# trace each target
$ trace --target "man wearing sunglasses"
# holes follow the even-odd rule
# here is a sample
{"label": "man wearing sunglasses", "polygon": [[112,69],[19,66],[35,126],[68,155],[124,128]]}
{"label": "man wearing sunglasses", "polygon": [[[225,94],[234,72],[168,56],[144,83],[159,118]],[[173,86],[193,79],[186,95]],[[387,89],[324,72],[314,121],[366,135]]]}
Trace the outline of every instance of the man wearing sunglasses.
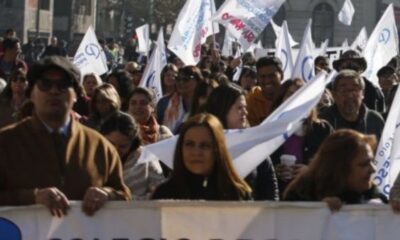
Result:
{"label": "man wearing sunglasses", "polygon": [[92,215],[104,205],[108,200],[127,200],[131,198],[130,192],[123,182],[122,177],[122,168],[118,154],[113,146],[98,133],[82,125],[72,117],[72,108],[77,97],[80,75],[79,70],[64,57],[54,56],[42,60],[30,68],[27,77],[29,82],[28,93],[34,106],[33,116],[25,119],[20,122],[0,130],[0,205],[18,205],[41,204],[47,207],[53,216],[61,217],[67,213],[70,200],[82,200],[82,209],[88,216]]}

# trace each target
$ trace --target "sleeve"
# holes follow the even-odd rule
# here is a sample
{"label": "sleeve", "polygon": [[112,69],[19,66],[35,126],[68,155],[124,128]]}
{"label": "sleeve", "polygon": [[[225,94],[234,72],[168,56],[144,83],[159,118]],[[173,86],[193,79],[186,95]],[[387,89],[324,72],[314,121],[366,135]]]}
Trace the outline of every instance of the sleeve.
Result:
{"label": "sleeve", "polygon": [[272,163],[270,159],[269,158],[265,160],[257,167],[257,174],[255,188],[255,200],[269,200],[278,201],[279,199],[279,194],[278,183],[274,168]]}
{"label": "sleeve", "polygon": [[132,198],[131,192],[124,182],[123,177],[122,163],[116,150],[113,150],[110,148],[107,155],[109,161],[104,161],[110,165],[105,169],[108,169],[107,176],[108,176],[107,180],[102,188],[105,191],[109,194],[110,200],[131,200]]}

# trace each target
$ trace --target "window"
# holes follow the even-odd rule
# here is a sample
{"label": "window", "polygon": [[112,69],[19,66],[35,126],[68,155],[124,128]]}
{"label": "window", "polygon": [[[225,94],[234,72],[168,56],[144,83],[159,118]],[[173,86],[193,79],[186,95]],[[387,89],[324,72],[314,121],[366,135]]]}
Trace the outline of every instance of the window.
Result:
{"label": "window", "polygon": [[0,6],[7,7],[12,7],[13,3],[12,5],[12,0],[0,0]]}
{"label": "window", "polygon": [[312,33],[313,39],[315,43],[317,46],[321,43],[327,39],[329,39],[329,43],[333,43],[334,21],[335,18],[333,9],[330,4],[324,3],[320,3],[314,8],[312,18]]}

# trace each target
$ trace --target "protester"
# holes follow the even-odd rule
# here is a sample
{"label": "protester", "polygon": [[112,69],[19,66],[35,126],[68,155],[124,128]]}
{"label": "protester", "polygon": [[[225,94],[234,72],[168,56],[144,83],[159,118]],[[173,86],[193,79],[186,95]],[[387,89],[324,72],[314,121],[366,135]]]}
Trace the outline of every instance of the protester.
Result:
{"label": "protester", "polygon": [[392,104],[396,91],[398,87],[399,80],[394,68],[393,68],[389,66],[384,66],[377,72],[378,82],[384,95],[385,100],[386,110],[382,115],[386,118]]}
{"label": "protester", "polygon": [[158,121],[169,128],[174,134],[178,133],[181,125],[184,121],[188,113],[190,112],[193,99],[194,91],[198,83],[203,81],[203,77],[199,68],[190,65],[184,67],[180,69],[177,78],[177,94],[175,94],[161,98],[157,105],[157,117]]}
{"label": "protester", "polygon": [[44,58],[44,57],[53,56],[67,56],[67,53],[65,49],[61,46],[60,45],[57,37],[55,36],[54,35],[51,39],[50,45],[47,46],[41,57]]}
{"label": "protester", "polygon": [[155,113],[155,106],[156,102],[155,95],[153,91],[145,88],[138,87],[131,92],[129,96],[129,100],[128,113],[134,118],[138,125],[138,134],[141,141],[144,145],[157,142],[173,136],[171,131],[165,126],[159,125],[154,115]]}
{"label": "protester", "polygon": [[120,111],[121,106],[121,102],[118,94],[113,85],[106,83],[96,88],[92,99],[90,105],[90,113],[89,118],[85,124],[90,127],[94,129],[99,130],[104,122],[113,115]]}
{"label": "protester", "polygon": [[209,96],[214,89],[219,85],[216,81],[210,80],[208,81],[204,81],[199,83],[196,87],[194,92],[190,116],[193,116],[204,111],[205,103],[206,103]]}
{"label": "protester", "polygon": [[279,89],[281,82],[284,78],[284,74],[282,68],[282,63],[278,58],[274,57],[263,57],[258,60],[256,64],[257,74],[257,81],[259,86],[254,87],[246,96],[248,115],[248,119],[251,126],[255,126],[259,124],[271,113],[272,103],[274,99],[275,95]]}
{"label": "protester", "polygon": [[[316,109],[313,109],[300,128],[295,131],[292,135],[287,137],[287,140],[270,156],[275,167],[279,185],[279,191],[282,195],[288,184],[298,175],[305,170],[319,147],[322,141],[333,132],[333,129],[328,122],[317,117]],[[301,79],[296,78],[287,80],[283,83],[279,91],[273,104],[273,109],[277,108],[305,84],[305,82]],[[285,163],[285,158],[291,158],[294,160],[292,166]]]}
{"label": "protester", "polygon": [[152,197],[154,199],[186,199],[197,200],[201,199],[206,200],[249,200],[251,197],[251,189],[244,180],[241,179],[235,170],[225,142],[223,127],[217,118],[209,114],[199,114],[189,119],[183,126],[175,148],[174,161],[174,167],[171,177],[157,188]]}
{"label": "protester", "polygon": [[140,139],[138,126],[136,125],[134,120],[129,115],[122,113],[118,113],[109,118],[102,126],[100,132],[115,146],[122,161],[124,181],[131,191],[134,200],[148,200],[156,187],[165,180],[162,169],[158,161],[152,161],[140,164],[136,163],[143,152],[143,148]]}
{"label": "protester", "polygon": [[26,78],[26,73],[23,68],[18,68],[11,74],[10,79],[10,83],[6,86],[4,91],[0,95],[0,128],[15,122],[19,119],[18,114],[19,116],[19,111],[26,99],[25,95],[25,91],[28,85],[28,82]]}
{"label": "protester", "polygon": [[32,66],[27,75],[29,83],[27,91],[35,107],[33,116],[0,131],[0,154],[2,158],[0,162],[0,205],[21,205],[40,204],[46,206],[53,216],[65,216],[70,206],[69,200],[83,200],[82,209],[88,216],[92,215],[110,200],[129,200],[131,195],[122,178],[122,168],[118,154],[113,146],[101,135],[77,122],[71,115],[73,104],[76,98],[76,91],[79,86],[80,73],[78,69],[64,57],[54,56],[43,60]]}
{"label": "protester", "polygon": [[365,86],[362,77],[356,71],[347,69],[339,72],[332,84],[332,93],[334,98],[335,104],[330,107],[321,110],[320,117],[328,121],[334,129],[346,128],[355,130],[365,134],[374,134],[379,140],[384,126],[384,121],[381,115],[377,112],[368,108],[363,102]]}
{"label": "protester", "polygon": [[133,61],[131,61],[126,63],[125,62],[124,70],[128,72],[130,74],[131,78],[131,83],[133,87],[137,87],[139,84],[141,80],[142,76],[142,67],[137,63]]}
{"label": "protester", "polygon": [[340,209],[343,204],[361,204],[373,201],[383,203],[387,203],[386,197],[381,194],[373,182],[372,175],[375,171],[373,163],[376,144],[376,138],[372,135],[365,135],[350,129],[343,129],[335,132],[324,140],[310,164],[308,169],[299,175],[288,187],[284,195],[284,200],[289,201],[324,201],[332,211],[336,211]]}
{"label": "protester", "polygon": [[[357,72],[361,75],[365,71],[367,67],[367,63],[364,57],[361,56],[361,54],[354,50],[348,50],[341,55],[339,59],[333,62],[333,67],[338,73],[342,70],[347,69],[353,70]],[[380,113],[385,113],[385,106],[384,97],[382,91],[367,79],[364,77],[362,77],[364,88],[364,97],[363,101],[368,108],[376,111]]]}
{"label": "protester", "polygon": [[331,70],[329,67],[329,58],[325,56],[317,56],[314,61],[314,65],[315,75],[316,75],[323,70],[330,74]]}
{"label": "protester", "polygon": [[[230,85],[221,85],[212,91],[205,105],[205,111],[217,117],[225,129],[243,129],[249,127],[247,116],[246,102],[244,92],[237,87]],[[279,199],[277,178],[276,177],[274,168],[270,159],[266,159],[250,174],[245,179],[250,186],[252,186],[253,192],[253,198],[256,200],[277,200]]]}
{"label": "protester", "polygon": [[130,74],[127,71],[123,70],[117,69],[113,71],[112,71],[110,75],[107,76],[106,81],[108,83],[114,86],[114,87],[117,91],[121,101],[121,110],[125,112],[128,108],[128,98],[129,94],[133,89],[134,87],[132,83],[132,79]]}
{"label": "protester", "polygon": [[256,86],[257,82],[256,76],[257,76],[256,70],[254,67],[248,66],[244,66],[241,70],[241,72],[239,78],[238,83],[243,89],[247,91],[251,91],[252,88]]}
{"label": "protester", "polygon": [[3,78],[8,82],[11,74],[14,71],[18,68],[22,68],[26,73],[28,70],[28,68],[25,62],[18,57],[21,53],[21,47],[19,39],[15,38],[16,37],[12,37],[10,38],[6,38],[3,42],[4,55],[0,55],[0,77]]}
{"label": "protester", "polygon": [[168,63],[163,69],[161,72],[161,83],[163,96],[171,96],[171,95],[176,93],[176,78],[178,73],[178,69],[174,64],[170,63]]}
{"label": "protester", "polygon": [[95,89],[99,86],[103,84],[103,83],[100,77],[95,73],[89,73],[84,75],[82,81],[82,85],[84,88],[86,95],[91,98],[93,97]]}

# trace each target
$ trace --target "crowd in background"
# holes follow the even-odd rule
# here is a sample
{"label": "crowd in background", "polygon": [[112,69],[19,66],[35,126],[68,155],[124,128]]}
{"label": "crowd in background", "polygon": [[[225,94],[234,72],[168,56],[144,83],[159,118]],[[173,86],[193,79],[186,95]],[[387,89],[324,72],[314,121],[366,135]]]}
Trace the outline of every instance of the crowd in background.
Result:
{"label": "crowd in background", "polygon": [[[342,204],[358,204],[372,201],[384,203],[389,202],[372,181],[374,154],[398,85],[398,63],[395,58],[378,71],[379,87],[361,75],[368,66],[365,60],[356,50],[349,50],[331,64],[326,56],[318,56],[315,60],[315,72],[331,72],[330,65],[338,72],[332,83],[328,85],[320,101],[297,130],[274,153],[243,179],[237,173],[226,145],[224,129],[243,129],[256,126],[306,83],[302,78],[291,79],[284,75],[281,60],[270,55],[256,59],[251,52],[237,58],[221,56],[218,44],[203,44],[201,61],[195,66],[185,66],[172,52],[168,52],[168,63],[161,72],[163,96],[158,102],[152,89],[138,87],[148,58],[137,53],[135,39],[131,39],[124,48],[113,42],[99,41],[106,55],[109,72],[101,76],[92,73],[80,76],[67,58],[66,43],[52,36],[49,46],[33,41],[22,45],[11,28],[6,33],[0,44],[0,150],[0,183],[0,205],[15,205],[40,203],[48,207],[54,216],[66,214],[69,199],[84,200],[84,212],[91,215],[108,200],[188,199],[221,200],[326,201],[332,210],[339,210]],[[37,182],[36,186],[27,180],[17,180],[22,172],[39,171],[26,176],[37,176],[51,170],[48,166],[27,168],[24,154],[18,151],[34,151],[22,139],[41,143],[34,131],[23,131],[30,120],[33,125],[42,123],[51,134],[56,127],[64,132],[64,148],[58,157],[58,150],[48,147],[44,156],[61,164],[57,167],[63,175],[71,171],[78,179],[64,184],[64,177],[56,185],[51,178]],[[144,146],[178,135],[172,170],[160,160],[137,165]],[[61,96],[68,93],[74,96],[58,121],[52,120],[51,113],[44,114],[43,106],[62,105],[63,98],[48,100],[47,95]],[[394,210],[400,210],[400,180],[396,180],[390,199]],[[78,167],[67,159],[76,154],[91,167]],[[98,186],[94,191],[82,191],[81,180],[88,189]],[[14,190],[32,188],[31,195],[23,191],[16,194]],[[91,145],[86,138],[102,143],[96,147]],[[15,149],[9,150],[9,139],[14,139]],[[104,156],[99,159],[86,160],[100,155]],[[21,139],[15,138],[12,134],[21,134]],[[41,189],[48,189],[46,194],[41,195]],[[6,171],[21,173],[14,176]],[[233,81],[235,73],[240,77]],[[80,130],[82,135],[75,136]]]}

